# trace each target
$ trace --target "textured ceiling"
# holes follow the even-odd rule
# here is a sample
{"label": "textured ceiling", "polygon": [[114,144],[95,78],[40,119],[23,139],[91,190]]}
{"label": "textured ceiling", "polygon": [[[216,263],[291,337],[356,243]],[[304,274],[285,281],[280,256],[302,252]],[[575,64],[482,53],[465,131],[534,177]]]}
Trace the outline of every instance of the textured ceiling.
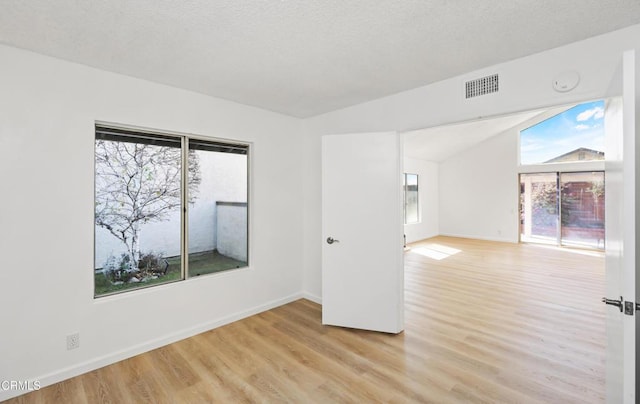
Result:
{"label": "textured ceiling", "polygon": [[0,0],[0,43],[18,47],[115,72],[171,85],[299,117],[308,117],[416,87],[610,31],[640,22],[640,0],[475,0],[160,0]]}

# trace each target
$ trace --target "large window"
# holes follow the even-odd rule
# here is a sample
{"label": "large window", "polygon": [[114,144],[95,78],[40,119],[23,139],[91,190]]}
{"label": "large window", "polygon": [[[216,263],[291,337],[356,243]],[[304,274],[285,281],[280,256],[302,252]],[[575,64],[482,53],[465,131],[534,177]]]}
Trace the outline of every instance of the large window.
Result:
{"label": "large window", "polygon": [[598,160],[604,160],[604,101],[596,101],[578,105],[526,129],[520,132],[520,162],[523,165],[580,162]]}
{"label": "large window", "polygon": [[128,130],[96,125],[95,140],[95,244],[94,261],[95,297],[102,296],[241,267],[248,266],[248,146],[244,145]]}
{"label": "large window", "polygon": [[418,183],[418,175],[416,174],[404,173],[404,208],[405,224],[419,223],[419,206]]}

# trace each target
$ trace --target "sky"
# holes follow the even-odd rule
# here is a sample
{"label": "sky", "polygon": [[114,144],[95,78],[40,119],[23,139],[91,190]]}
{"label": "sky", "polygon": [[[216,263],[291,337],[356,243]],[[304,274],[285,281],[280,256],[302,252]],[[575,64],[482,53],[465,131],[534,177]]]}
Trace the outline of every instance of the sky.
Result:
{"label": "sky", "polygon": [[578,105],[562,113],[550,118],[522,131],[520,135],[520,152],[521,164],[535,164],[542,163],[566,153],[582,147],[600,151],[604,151],[604,101],[596,101]]}

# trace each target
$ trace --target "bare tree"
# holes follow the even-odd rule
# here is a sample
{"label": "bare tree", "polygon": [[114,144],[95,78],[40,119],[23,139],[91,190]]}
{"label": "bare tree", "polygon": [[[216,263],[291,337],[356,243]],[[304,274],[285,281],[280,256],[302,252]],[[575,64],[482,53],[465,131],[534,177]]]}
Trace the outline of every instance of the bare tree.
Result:
{"label": "bare tree", "polygon": [[[180,148],[140,143],[134,143],[96,139],[95,157],[96,172],[95,223],[107,230],[126,245],[129,257],[130,271],[136,271],[140,257],[139,240],[141,225],[148,223],[168,220],[170,213],[179,211],[181,206],[181,183],[182,169]],[[189,151],[188,160],[188,170],[189,202],[193,202],[201,179],[198,158],[194,151]]]}

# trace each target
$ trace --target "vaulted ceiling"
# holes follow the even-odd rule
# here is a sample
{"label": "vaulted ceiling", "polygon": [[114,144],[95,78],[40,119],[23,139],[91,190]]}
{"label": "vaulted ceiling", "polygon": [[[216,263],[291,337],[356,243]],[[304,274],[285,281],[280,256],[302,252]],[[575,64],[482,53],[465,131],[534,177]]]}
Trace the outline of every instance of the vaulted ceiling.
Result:
{"label": "vaulted ceiling", "polygon": [[1,0],[0,5],[0,43],[111,71],[170,85],[298,117],[308,117],[367,101],[635,24],[640,22],[640,0],[475,0],[167,0]]}
{"label": "vaulted ceiling", "polygon": [[404,153],[407,157],[436,162],[441,162],[490,138],[531,119],[544,111],[531,111],[488,119],[423,129],[408,132],[404,133]]}

